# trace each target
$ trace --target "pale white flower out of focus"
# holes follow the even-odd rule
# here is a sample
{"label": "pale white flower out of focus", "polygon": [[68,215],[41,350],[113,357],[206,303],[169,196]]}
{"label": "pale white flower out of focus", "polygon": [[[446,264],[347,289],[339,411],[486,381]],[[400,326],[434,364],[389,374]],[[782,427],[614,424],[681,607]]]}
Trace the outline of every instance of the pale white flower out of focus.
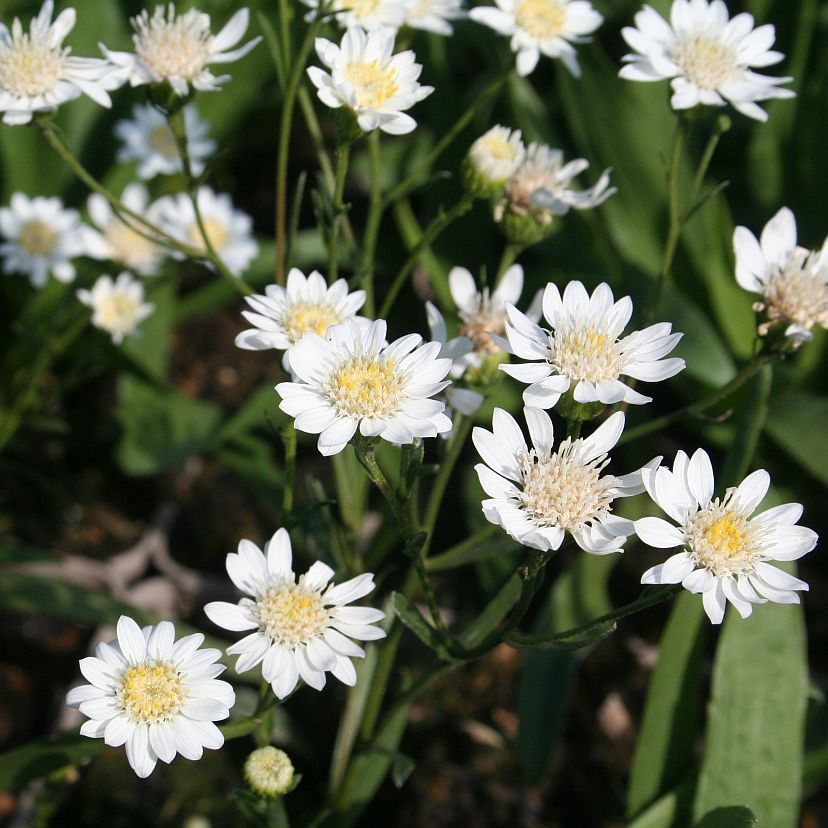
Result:
{"label": "pale white flower out of focus", "polygon": [[64,39],[75,25],[76,11],[71,8],[64,9],[53,22],[54,5],[53,0],[45,0],[37,17],[31,20],[28,32],[24,31],[22,23],[15,17],[10,28],[0,22],[0,111],[6,124],[19,125],[30,123],[33,113],[52,111],[65,103],[85,94],[101,106],[111,107],[111,100],[107,92],[117,88],[125,82],[125,75],[103,59],[72,57],[69,48],[63,46]]}
{"label": "pale white flower out of focus", "polygon": [[[624,428],[624,413],[617,412],[611,416],[588,437],[574,440],[566,438],[555,451],[553,427],[549,413],[527,406],[524,410],[532,445],[528,447],[517,421],[507,412],[496,407],[493,417],[493,432],[476,426],[473,431],[473,443],[484,462],[475,466],[482,487],[489,498],[481,503],[488,522],[498,525],[521,544],[544,551],[558,550],[567,531],[583,551],[598,555],[620,552],[627,537],[633,533],[633,522],[611,513],[614,499],[642,493],[641,471],[619,477],[601,473],[609,461],[607,453],[614,447]],[[658,465],[659,457],[649,465]]]}
{"label": "pale white flower out of focus", "polygon": [[340,46],[322,38],[316,38],[317,55],[330,72],[311,66],[306,70],[322,103],[332,108],[346,107],[352,110],[361,130],[368,132],[377,128],[389,134],[407,134],[416,128],[416,121],[404,112],[433,92],[433,87],[420,85],[418,81],[422,68],[415,60],[414,51],[408,50],[392,55],[395,37],[394,30],[385,28],[367,32],[359,28],[352,28],[345,32]]}
{"label": "pale white flower out of focus", "polygon": [[101,275],[90,290],[80,289],[76,292],[79,300],[93,311],[92,322],[94,326],[111,334],[114,344],[120,344],[125,337],[135,334],[139,324],[154,311],[154,304],[144,302],[144,287],[142,282],[133,278],[128,272],[122,272],[114,282],[109,275]]}
{"label": "pale white flower out of focus", "polygon": [[758,311],[764,311],[768,320],[759,326],[759,335],[766,335],[775,323],[785,324],[785,336],[797,345],[812,338],[811,329],[815,324],[828,329],[828,238],[819,251],[811,251],[797,245],[797,231],[794,214],[787,208],[782,208],[764,227],[759,242],[747,228],[740,226],[734,230],[733,242],[736,258],[736,278],[741,287],[762,297],[753,307]]}
{"label": "pale white flower out of focus", "polygon": [[[347,29],[358,27],[366,31],[370,31],[380,28],[386,28],[396,31],[404,25],[410,4],[410,0],[334,0],[331,9],[338,24]],[[305,4],[315,10],[319,8],[319,0],[302,0]],[[316,17],[316,11],[312,11],[306,16],[306,20],[311,21]]]}
{"label": "pale white flower out of focus", "polygon": [[581,282],[571,281],[562,295],[554,284],[547,284],[543,296],[543,313],[550,330],[545,330],[515,308],[509,306],[506,333],[511,353],[530,362],[500,365],[500,369],[518,380],[529,384],[523,395],[526,404],[540,408],[552,408],[571,387],[577,403],[612,403],[645,404],[652,400],[620,381],[621,376],[652,382],[670,378],[686,367],[682,358],[661,359],[675,348],[682,334],[673,332],[670,322],[656,324],[621,338],[621,334],[631,317],[633,308],[629,296],[615,302],[609,285],[600,284],[590,296]]}
{"label": "pale white flower out of focus", "polygon": [[89,718],[81,727],[81,735],[102,739],[110,747],[125,746],[128,762],[138,776],[144,778],[151,774],[159,759],[168,764],[179,754],[190,760],[200,760],[204,748],[220,749],[225,738],[213,722],[228,718],[236,697],[230,684],[216,678],[226,668],[216,662],[222,653],[216,649],[199,649],[205,637],[197,632],[175,641],[175,625],[166,621],[142,629],[129,617],[121,616],[117,625],[117,640],[97,645],[95,656],[80,660],[81,673],[91,683],[70,689],[65,702]]}
{"label": "pale white flower out of focus", "polygon": [[585,43],[602,22],[603,18],[587,0],[496,0],[497,7],[479,6],[471,9],[468,15],[471,19],[491,28],[499,34],[510,37],[510,47],[517,55],[516,65],[519,76],[527,76],[534,71],[541,54],[551,58],[559,58],[573,75],[580,76],[581,72],[573,44]]}
{"label": "pale white flower out of focus", "polygon": [[785,55],[770,49],[776,39],[773,25],[764,25],[754,29],[754,18],[748,13],[737,14],[731,20],[725,3],[720,0],[673,0],[669,24],[649,5],[635,15],[636,28],[627,27],[622,30],[623,37],[635,52],[624,57],[625,64],[619,75],[628,80],[649,82],[670,79],[673,91],[671,106],[677,110],[690,109],[698,105],[723,106],[728,102],[740,113],[761,121],[767,121],[767,113],[755,102],[776,98],[794,98],[795,92],[777,86],[792,81],[791,77],[772,77],[760,74],[752,70],[779,63]]}
{"label": "pale white flower out of focus", "polygon": [[[475,349],[472,341],[466,336],[462,335],[449,339],[445,319],[437,307],[432,302],[426,301],[426,313],[432,342],[439,342],[441,346],[438,356],[452,360],[451,374],[455,379],[461,377],[468,365],[463,359]],[[454,382],[442,392],[446,402],[446,412],[449,417],[454,410],[465,416],[472,416],[479,410],[485,399],[483,395],[471,389],[458,387]],[[440,436],[447,437],[450,433],[445,433]]]}
{"label": "pale white flower out of focus", "polygon": [[596,183],[590,188],[580,191],[572,190],[571,183],[575,177],[588,168],[589,164],[585,159],[575,159],[565,164],[562,151],[542,144],[533,143],[527,148],[525,156],[506,185],[504,196],[495,209],[495,221],[501,221],[506,211],[522,216],[530,216],[541,224],[549,224],[553,217],[567,214],[571,208],[581,210],[590,209],[601,204],[618,190],[609,186],[610,169],[604,170]]}
{"label": "pale white flower out of focus", "polygon": [[[234,276],[240,277],[257,255],[260,247],[253,236],[252,219],[247,214],[235,208],[229,195],[216,193],[209,187],[203,186],[198,188],[197,199],[208,240],[221,261]],[[154,203],[153,212],[159,226],[178,240],[199,250],[206,251],[206,246],[190,197],[182,193],[175,196],[165,196]]]}
{"label": "pale white flower out of focus", "polygon": [[241,47],[233,49],[246,32],[249,22],[249,12],[247,8],[237,11],[216,36],[211,33],[211,21],[209,15],[193,8],[178,15],[173,3],[157,5],[152,14],[145,10],[131,20],[135,53],[111,51],[101,46],[104,53],[112,63],[124,69],[132,86],[167,82],[177,95],[186,96],[192,89],[202,91],[214,91],[230,79],[230,75],[214,76],[209,68],[210,64],[223,64],[233,62],[243,57],[257,45],[261,38],[256,37]]}
{"label": "pale white flower out of focus", "polygon": [[21,193],[15,193],[11,198],[9,207],[0,209],[0,257],[6,270],[27,275],[34,287],[44,288],[50,274],[61,282],[67,283],[74,280],[76,272],[72,259],[89,254],[94,244],[94,231],[82,224],[77,210],[65,208],[57,197],[29,197]]}
{"label": "pale white flower out of focus", "polygon": [[692,593],[702,593],[705,611],[713,624],[721,623],[728,600],[744,618],[751,614],[753,603],[800,603],[797,591],[808,590],[808,584],[767,562],[796,560],[814,548],[819,537],[811,529],[795,525],[803,512],[801,504],[789,503],[768,509],[751,518],[768,491],[770,477],[764,469],[753,472],[737,487],[729,488],[722,499],[714,498],[714,477],[709,456],[699,448],[690,459],[682,450],[677,453],[672,470],[665,467],[643,469],[642,476],[647,492],[678,526],[656,517],[646,517],[635,521],[635,532],[643,542],[657,548],[684,547],[682,551],[644,573],[642,584],[681,584]]}
{"label": "pale white flower out of focus", "polygon": [[496,125],[475,141],[470,148],[467,158],[470,169],[471,187],[485,196],[497,194],[508,182],[523,162],[526,154],[520,130],[511,130],[506,126]]}
{"label": "pale white flower out of focus", "polygon": [[[158,175],[170,175],[182,172],[182,164],[175,137],[164,114],[152,104],[138,104],[133,107],[131,119],[118,121],[115,125],[115,134],[122,143],[117,155],[118,161],[127,163],[135,160],[138,164],[138,177],[148,180]],[[184,123],[187,136],[187,146],[192,174],[198,177],[204,170],[206,161],[215,150],[215,142],[208,138],[209,125],[199,117],[196,109],[192,104],[183,108]]]}
{"label": "pale white flower out of focus", "polygon": [[221,601],[208,603],[204,609],[207,616],[218,626],[231,631],[250,633],[227,649],[229,655],[239,655],[235,670],[241,674],[262,663],[262,675],[280,700],[292,693],[300,679],[316,690],[324,689],[327,671],[348,686],[356,684],[356,674],[351,658],[364,658],[365,652],[350,639],[368,641],[386,637],[385,630],[374,625],[386,615],[379,609],[345,606],[374,591],[373,573],[364,573],[338,585],[330,583],[334,571],[321,561],[314,562],[307,572],[297,579],[293,571],[291,542],[286,529],[279,529],[262,550],[249,540],[241,540],[237,553],[227,554],[226,567],[231,580],[246,596],[236,604]]}
{"label": "pale white flower out of focus", "polygon": [[[258,294],[244,297],[253,311],[243,311],[242,316],[255,327],[242,332],[236,337],[235,344],[240,348],[251,350],[273,349],[286,351],[286,358],[294,345],[309,331],[324,337],[330,327],[351,319],[367,325],[368,320],[355,315],[364,303],[366,295],[364,289],[349,293],[347,281],[341,278],[329,287],[319,272],[314,271],[306,277],[299,269],[292,268],[288,274],[285,286],[267,285],[265,295]],[[289,360],[284,367],[289,368]]]}
{"label": "pale white flower out of focus", "polygon": [[[487,356],[498,354],[502,351],[501,344],[490,336],[504,334],[508,306],[517,303],[523,291],[524,275],[522,266],[515,264],[506,270],[493,292],[486,287],[479,291],[473,276],[466,268],[454,267],[449,273],[449,285],[452,298],[458,310],[458,314],[462,324],[459,334],[471,340],[474,349],[458,359],[452,376],[459,376],[465,367],[479,368]],[[534,301],[528,312],[529,316],[536,319],[540,317],[540,305]]]}
{"label": "pale white flower out of focus", "polygon": [[442,347],[436,342],[423,344],[419,334],[411,334],[386,345],[386,322],[378,319],[366,327],[350,320],[329,329],[325,339],[310,331],[294,346],[290,355],[290,366],[296,381],[279,383],[276,389],[281,398],[280,409],[295,419],[296,430],[319,435],[317,448],[325,457],[342,451],[357,431],[364,437],[379,437],[393,443],[409,445],[415,438],[432,437],[451,429],[452,422],[444,413],[444,403],[432,398],[449,384],[443,380],[451,368],[451,360],[437,357]]}
{"label": "pale white flower out of focus", "polygon": [[[100,232],[95,235],[90,247],[90,254],[96,258],[112,261],[142,275],[154,275],[165,254],[163,249],[127,224],[118,217],[105,197],[97,193],[89,195],[87,204],[90,217]],[[142,184],[133,183],[126,187],[121,197],[122,204],[139,215],[152,217],[152,210],[148,210],[149,194]]]}
{"label": "pale white flower out of focus", "polygon": [[452,35],[453,31],[452,21],[466,18],[468,13],[464,10],[462,0],[413,0],[408,5],[407,15],[404,22],[410,27],[446,36]]}

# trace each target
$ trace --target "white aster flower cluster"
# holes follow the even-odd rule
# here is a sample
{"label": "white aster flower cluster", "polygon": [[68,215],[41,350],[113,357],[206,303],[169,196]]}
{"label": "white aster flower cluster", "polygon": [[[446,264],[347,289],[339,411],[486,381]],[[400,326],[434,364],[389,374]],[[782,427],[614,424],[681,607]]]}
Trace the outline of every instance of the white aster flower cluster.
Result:
{"label": "white aster flower cluster", "polygon": [[81,289],[76,292],[80,301],[93,310],[92,322],[94,326],[111,334],[112,340],[115,344],[120,344],[126,336],[133,335],[141,321],[154,311],[154,304],[144,302],[144,288],[143,283],[135,279],[127,272],[122,272],[114,282],[109,275],[103,275],[97,280],[91,290]]}
{"label": "white aster flower cluster", "polygon": [[[406,26],[448,36],[453,33],[452,21],[467,17],[463,7],[463,0],[336,0],[332,5],[333,18],[346,30],[356,26],[368,32],[380,28],[385,28],[395,32],[402,27]],[[313,9],[319,9],[319,0],[302,0],[305,4]],[[307,15],[307,19],[314,19],[316,12],[312,12]]]}

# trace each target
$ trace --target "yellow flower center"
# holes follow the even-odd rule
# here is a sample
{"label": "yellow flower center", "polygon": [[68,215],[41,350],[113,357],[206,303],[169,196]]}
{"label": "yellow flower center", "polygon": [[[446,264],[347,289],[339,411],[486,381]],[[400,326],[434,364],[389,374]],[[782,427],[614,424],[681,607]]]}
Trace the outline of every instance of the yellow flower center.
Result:
{"label": "yellow flower center", "polygon": [[499,353],[500,349],[490,337],[489,332],[501,335],[505,332],[505,321],[504,314],[495,312],[493,310],[484,308],[475,314],[469,316],[468,321],[461,327],[460,334],[472,340],[476,352],[490,354]]}
{"label": "yellow flower center", "polygon": [[157,246],[119,220],[113,219],[105,229],[104,236],[113,251],[112,256],[114,260],[133,268],[140,268],[153,262],[159,254]]}
{"label": "yellow flower center", "polygon": [[573,327],[566,329],[559,329],[550,335],[550,345],[549,362],[557,372],[574,380],[596,382],[608,379],[617,379],[623,367],[622,359],[618,350],[616,340],[608,338],[606,333],[591,327]]}
{"label": "yellow flower center", "polygon": [[294,342],[300,340],[306,332],[312,331],[323,337],[329,328],[342,321],[340,316],[332,307],[322,304],[300,302],[288,307],[282,323],[290,340]]}
{"label": "yellow flower center", "polygon": [[564,26],[566,18],[566,12],[557,0],[522,0],[517,7],[515,15],[517,26],[531,36],[540,41],[549,39],[559,36]]}
{"label": "yellow flower center", "polygon": [[400,88],[396,82],[396,69],[381,66],[377,59],[370,62],[365,61],[348,63],[344,71],[345,79],[352,85],[355,95],[357,109],[377,109],[396,94]]}
{"label": "yellow flower center", "polygon": [[162,123],[153,128],[148,135],[148,143],[151,149],[161,155],[168,160],[174,160],[179,158],[178,148],[172,131],[166,123]]}
{"label": "yellow flower center", "polygon": [[701,88],[714,90],[733,78],[738,69],[736,56],[732,49],[717,39],[700,36],[677,43],[673,48],[672,55],[684,76]]}
{"label": "yellow flower center", "polygon": [[52,90],[63,74],[63,61],[68,51],[48,45],[48,36],[27,34],[15,31],[9,43],[0,42],[0,89],[16,97],[34,97],[42,95]]}
{"label": "yellow flower center", "polygon": [[135,320],[141,304],[140,300],[125,292],[117,291],[98,299],[95,308],[96,313],[103,328],[111,331],[115,330],[126,331],[131,330],[135,324]]}
{"label": "yellow flower center", "polygon": [[393,362],[374,357],[352,357],[337,369],[329,378],[326,390],[328,398],[337,409],[339,414],[355,417],[388,417],[394,415],[399,409],[405,390],[404,379]]}
{"label": "yellow flower center", "polygon": [[574,443],[567,440],[559,447],[558,451],[547,457],[538,457],[534,450],[519,459],[521,465],[523,489],[520,499],[534,521],[546,526],[555,526],[572,531],[591,521],[608,514],[613,497],[611,491],[618,481],[610,475],[602,477],[600,473],[607,461],[605,456],[597,458],[586,464],[578,454],[583,441],[579,440]]}
{"label": "yellow flower center", "polygon": [[269,588],[257,603],[254,611],[257,615],[261,630],[274,642],[292,648],[312,640],[320,635],[326,627],[329,617],[320,593],[306,588],[300,583],[288,583]]}
{"label": "yellow flower center", "polygon": [[[223,223],[211,217],[203,217],[203,224],[207,239],[214,250],[219,252],[223,249],[229,238],[229,234],[228,227]],[[205,247],[204,238],[197,222],[194,222],[190,229],[190,242],[194,247],[202,249]]]}
{"label": "yellow flower center", "polygon": [[136,31],[134,38],[136,53],[155,75],[164,80],[176,77],[191,81],[203,71],[211,55],[209,43],[211,36],[208,16],[193,9],[178,17],[175,16],[174,7],[170,4],[165,15],[163,7],[158,6],[150,19],[147,12],[132,20]]}
{"label": "yellow flower center", "polygon": [[22,228],[17,241],[26,253],[34,257],[46,257],[54,252],[57,236],[53,229],[45,223],[38,220],[33,220],[26,223]]}
{"label": "yellow flower center", "polygon": [[339,7],[341,10],[353,12],[354,16],[358,18],[362,18],[367,17],[374,13],[380,4],[381,0],[340,0]]}
{"label": "yellow flower center", "polygon": [[129,667],[125,673],[120,687],[116,693],[116,697],[128,717],[134,722],[142,724],[152,724],[170,719],[178,714],[186,698],[182,676],[171,663],[157,661],[146,661],[138,665]]}

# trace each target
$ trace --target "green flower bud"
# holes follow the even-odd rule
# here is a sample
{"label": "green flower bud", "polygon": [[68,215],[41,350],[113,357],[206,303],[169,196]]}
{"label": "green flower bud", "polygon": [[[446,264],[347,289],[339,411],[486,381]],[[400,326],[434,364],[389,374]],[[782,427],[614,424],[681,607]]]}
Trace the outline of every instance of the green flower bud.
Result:
{"label": "green flower bud", "polygon": [[283,795],[292,790],[294,779],[294,767],[289,757],[284,751],[272,746],[266,746],[255,750],[245,760],[244,771],[244,776],[252,791],[260,797],[269,798],[275,798]]}

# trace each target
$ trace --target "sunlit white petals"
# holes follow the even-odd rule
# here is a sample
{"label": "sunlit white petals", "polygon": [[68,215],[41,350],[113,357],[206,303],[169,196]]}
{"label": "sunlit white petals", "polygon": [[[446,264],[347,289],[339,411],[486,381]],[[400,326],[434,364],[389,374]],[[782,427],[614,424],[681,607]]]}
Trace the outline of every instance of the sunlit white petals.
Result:
{"label": "sunlit white petals", "polygon": [[690,109],[698,105],[723,106],[728,102],[744,115],[762,121],[767,120],[767,113],[755,102],[776,98],[794,97],[794,91],[779,88],[779,84],[789,82],[792,78],[761,75],[752,70],[778,63],[785,56],[770,50],[776,34],[771,24],[753,29],[754,19],[749,13],[738,14],[731,19],[724,3],[718,0],[673,0],[669,24],[649,5],[635,15],[635,27],[624,28],[621,33],[634,52],[624,57],[625,66],[620,71],[621,78],[647,82],[670,79],[673,90],[671,105],[675,110]]}
{"label": "sunlit white petals", "polygon": [[316,49],[319,58],[329,71],[314,67],[308,68],[308,75],[316,87],[319,99],[331,108],[347,107],[353,111],[361,130],[368,132],[377,128],[389,134],[404,134],[412,131],[416,125],[415,120],[405,112],[433,92],[433,87],[418,84],[422,66],[416,63],[414,53],[409,50],[392,55],[395,37],[394,29],[382,28],[367,32],[355,26],[346,32],[340,46],[322,38],[317,38]]}
{"label": "sunlit white petals", "polygon": [[342,324],[329,328],[325,339],[310,330],[290,351],[290,365],[295,381],[278,384],[276,389],[281,398],[280,408],[295,419],[295,427],[301,431],[318,434],[318,449],[324,455],[336,454],[346,446],[358,429],[363,436],[380,437],[393,443],[406,444],[417,438],[432,437],[451,429],[451,422],[444,412],[444,403],[431,399],[447,386],[443,380],[451,366],[451,359],[437,357],[442,346],[435,342],[423,344],[419,335],[409,335],[386,345],[386,323],[380,319],[366,326],[349,319]]}
{"label": "sunlit white petals", "polygon": [[683,547],[683,551],[643,573],[642,584],[663,584],[680,583],[691,592],[703,594],[705,610],[713,624],[721,623],[727,601],[744,617],[750,616],[753,602],[799,603],[797,592],[809,589],[805,582],[771,565],[768,561],[794,560],[812,550],[819,538],[812,530],[794,525],[803,510],[799,504],[784,504],[751,517],[768,490],[770,479],[764,469],[753,472],[738,486],[727,489],[724,498],[711,499],[714,488],[713,469],[706,452],[699,448],[690,459],[683,451],[677,454],[672,470],[666,467],[642,469],[643,482],[651,497],[678,525],[651,516],[635,521],[635,531],[642,541],[657,548]]}
{"label": "sunlit white petals", "polygon": [[497,124],[476,140],[469,149],[468,162],[470,169],[470,184],[484,195],[495,195],[511,178],[525,159],[526,153],[520,130],[513,130]]}
{"label": "sunlit white petals", "polygon": [[[117,639],[99,647],[96,656],[81,659],[81,672],[90,684],[70,689],[65,702],[90,718],[81,728],[81,735],[103,739],[108,746],[124,746],[129,764],[140,778],[144,778],[153,771],[159,759],[168,763],[179,753],[190,759],[200,759],[204,747],[217,750],[223,743],[223,737],[212,721],[226,719],[235,702],[235,695],[229,683],[215,679],[225,668],[215,663],[221,654],[216,649],[196,650],[204,636],[189,636],[175,642],[175,627],[167,621],[142,629],[130,618],[122,615],[117,626]],[[204,668],[209,665],[211,669],[207,678]]]}
{"label": "sunlit white petals", "polygon": [[261,663],[263,676],[280,699],[293,692],[300,679],[313,688],[320,690],[325,686],[325,673],[330,672],[344,683],[351,685],[357,680],[350,658],[365,656],[364,650],[350,639],[375,640],[385,636],[385,631],[374,625],[385,617],[381,610],[344,606],[363,597],[374,590],[373,574],[365,573],[338,585],[331,583],[333,570],[322,562],[315,562],[306,573],[297,579],[293,571],[290,537],[285,529],[278,529],[263,551],[249,541],[241,541],[238,552],[227,555],[227,571],[234,583],[247,595],[235,605],[224,602],[213,602],[205,605],[205,613],[218,626],[233,632],[255,630],[227,649],[229,654],[240,655],[235,669],[242,673]]}
{"label": "sunlit white petals", "polygon": [[[115,125],[115,134],[122,143],[117,156],[120,162],[138,162],[138,177],[148,180],[158,175],[171,175],[182,171],[182,164],[175,138],[164,114],[152,104],[138,104],[133,107],[131,119],[118,121]],[[215,149],[215,142],[208,137],[209,125],[200,118],[194,105],[189,105],[183,108],[184,123],[187,136],[187,146],[191,169],[193,175],[200,175],[204,170],[206,161]]]}
{"label": "sunlit white petals", "polygon": [[523,76],[529,75],[535,68],[541,55],[560,59],[573,75],[581,76],[574,44],[589,42],[589,37],[600,25],[603,19],[587,0],[496,0],[496,6],[478,6],[469,11],[470,18],[491,28],[501,35],[510,37],[511,50],[517,54],[517,72]]}
{"label": "sunlit white petals", "polygon": [[[370,31],[380,28],[387,28],[395,31],[404,25],[411,5],[411,0],[335,0],[330,7],[336,20],[343,28],[348,29],[355,27]],[[302,0],[305,4],[316,10],[319,5],[318,0]],[[315,17],[316,11],[307,14],[307,19],[311,20]]]}
{"label": "sunlit white petals", "polygon": [[294,268],[289,271],[285,287],[274,285],[266,286],[265,295],[256,294],[245,298],[251,309],[242,314],[254,327],[239,334],[235,340],[238,347],[250,350],[276,349],[285,351],[288,359],[290,349],[310,330],[324,338],[329,328],[350,319],[367,326],[368,320],[356,314],[365,302],[365,290],[349,291],[347,281],[341,278],[330,286],[316,270],[306,276],[299,270]]}
{"label": "sunlit white petals", "polygon": [[243,37],[248,27],[250,12],[246,9],[239,10],[216,36],[211,33],[211,21],[209,15],[193,8],[178,15],[173,2],[166,5],[157,5],[152,13],[145,10],[131,20],[135,53],[111,51],[101,47],[109,60],[127,73],[131,86],[167,82],[177,95],[184,96],[192,90],[214,91],[231,78],[227,75],[215,76],[209,69],[210,64],[222,64],[235,61],[247,54],[262,38],[257,37],[238,48],[234,48]]}
{"label": "sunlit white petals", "polygon": [[462,0],[413,0],[407,4],[407,15],[404,22],[410,27],[448,36],[454,32],[451,22],[467,17],[467,13],[464,9]]}
{"label": "sunlit white petals", "polygon": [[736,279],[744,289],[762,296],[753,309],[765,313],[765,320],[759,325],[758,332],[764,337],[777,325],[783,325],[785,335],[795,346],[812,338],[811,329],[816,325],[828,329],[828,239],[820,250],[812,251],[797,245],[797,233],[794,215],[788,208],[782,208],[764,227],[759,240],[746,227],[738,226],[734,232],[733,241],[736,258]]}
{"label": "sunlit white petals", "polygon": [[7,271],[27,275],[34,287],[41,288],[45,285],[50,275],[62,282],[72,282],[77,274],[72,260],[81,256],[90,255],[95,245],[95,233],[82,224],[77,211],[65,208],[59,198],[29,197],[21,193],[14,193],[9,207],[0,208],[0,256]]}
{"label": "sunlit white petals", "polygon": [[114,282],[110,276],[104,275],[98,278],[91,290],[79,289],[76,294],[82,303],[92,309],[93,313],[91,321],[94,326],[111,334],[114,344],[120,344],[125,337],[136,334],[138,325],[154,311],[154,304],[144,302],[144,287],[142,282],[133,278],[128,272],[122,272]]}
{"label": "sunlit white petals", "polygon": [[45,0],[37,17],[32,19],[27,33],[18,17],[14,19],[10,29],[0,23],[0,111],[6,124],[17,125],[30,123],[33,113],[55,110],[59,106],[84,94],[100,105],[110,107],[111,101],[108,92],[121,86],[125,80],[125,74],[105,60],[70,56],[71,49],[63,46],[63,41],[75,24],[76,11],[67,7],[52,21],[54,6],[52,0]]}
{"label": "sunlit white petals", "polygon": [[[221,261],[234,276],[241,276],[258,254],[259,248],[252,231],[252,219],[245,213],[235,208],[229,194],[217,194],[209,187],[203,186],[198,189],[197,199],[207,238]],[[160,227],[178,240],[199,250],[207,250],[190,197],[183,193],[176,196],[165,196],[154,203],[154,214]]]}
{"label": "sunlit white petals", "polygon": [[491,499],[483,501],[483,510],[487,520],[500,526],[513,538],[524,545],[543,550],[557,550],[568,532],[580,547],[591,554],[608,554],[621,551],[626,538],[633,530],[632,523],[612,515],[612,502],[619,497],[627,496],[617,477],[602,473],[609,460],[607,452],[614,446],[623,428],[624,416],[621,412],[614,414],[587,439],[563,440],[555,451],[553,426],[547,411],[528,407],[523,410],[531,440],[531,448],[527,444],[517,423],[506,411],[495,409],[492,432],[478,427],[473,430],[473,442],[484,463],[475,467],[483,487]]}
{"label": "sunlit white petals", "polygon": [[644,404],[650,400],[619,380],[623,376],[649,381],[659,381],[673,376],[684,368],[684,360],[679,358],[662,359],[679,341],[681,334],[673,334],[669,323],[656,324],[622,338],[622,333],[632,315],[632,303],[628,296],[616,301],[608,285],[600,284],[590,297],[582,283],[574,281],[568,284],[562,296],[555,284],[548,284],[543,295],[543,313],[549,329],[542,328],[513,307],[509,308],[506,335],[512,353],[526,360],[543,360],[525,365],[500,366],[508,374],[530,384],[524,393],[525,404],[546,408],[554,406],[563,394],[572,389],[574,399],[579,402]]}
{"label": "sunlit white petals", "polygon": [[[142,275],[154,275],[165,254],[163,249],[127,224],[116,215],[107,199],[94,192],[88,199],[88,209],[90,217],[100,232],[91,236],[89,253],[96,258],[108,260],[126,267]],[[149,209],[149,194],[142,184],[132,184],[127,186],[121,197],[122,204],[139,215],[151,217],[153,211]]]}

